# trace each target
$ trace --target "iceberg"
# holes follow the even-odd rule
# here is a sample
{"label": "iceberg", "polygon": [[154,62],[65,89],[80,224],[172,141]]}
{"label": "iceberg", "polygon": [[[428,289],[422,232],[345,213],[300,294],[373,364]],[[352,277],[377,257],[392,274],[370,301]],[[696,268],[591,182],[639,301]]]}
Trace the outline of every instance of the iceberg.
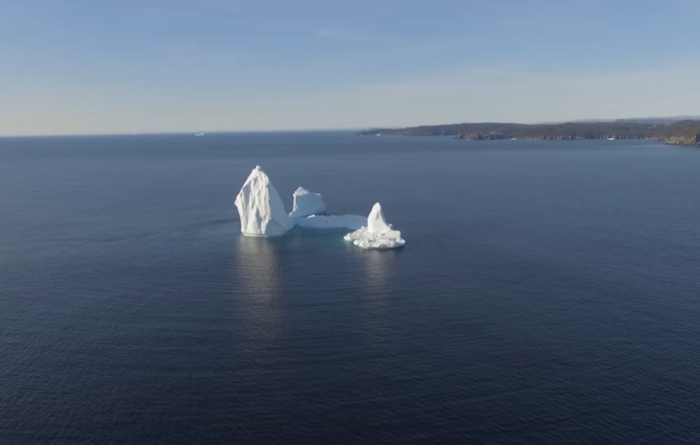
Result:
{"label": "iceberg", "polygon": [[281,236],[295,226],[294,221],[290,218],[278,193],[268,177],[259,166],[256,166],[246,180],[234,202],[239,214],[241,223],[241,231],[245,236],[264,237]]}
{"label": "iceberg", "polygon": [[406,241],[401,238],[401,232],[392,228],[386,221],[380,203],[375,203],[367,219],[357,215],[322,215],[327,210],[322,194],[309,191],[300,186],[293,194],[294,203],[292,212],[288,214],[278,193],[268,177],[259,166],[256,166],[245,181],[234,202],[240,217],[242,235],[254,237],[273,237],[283,235],[296,226],[305,229],[344,229],[354,231],[345,235],[344,239],[361,248],[368,249],[390,249],[403,247]]}
{"label": "iceberg", "polygon": [[307,217],[309,216],[323,214],[326,210],[326,205],[321,194],[319,193],[311,192],[300,186],[293,194],[293,209],[289,216],[294,219]]}
{"label": "iceberg", "polygon": [[401,237],[401,232],[393,229],[390,225],[386,223],[380,203],[375,203],[366,221],[366,225],[355,231],[344,236],[344,240],[353,242],[354,245],[365,249],[390,249],[402,247],[407,243]]}

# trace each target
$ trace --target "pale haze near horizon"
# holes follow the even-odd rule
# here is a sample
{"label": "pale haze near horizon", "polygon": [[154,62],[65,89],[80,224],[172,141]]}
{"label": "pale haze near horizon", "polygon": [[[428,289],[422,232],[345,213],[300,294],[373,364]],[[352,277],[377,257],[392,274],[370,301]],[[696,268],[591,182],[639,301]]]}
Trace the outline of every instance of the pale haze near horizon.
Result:
{"label": "pale haze near horizon", "polygon": [[95,134],[208,131],[246,131],[361,128],[492,121],[525,123],[600,118],[700,115],[700,30],[696,21],[700,13],[700,2],[693,0],[644,1],[600,0],[569,2],[550,0],[378,1],[374,2],[167,0],[124,1],[107,4],[85,1],[37,1],[15,2],[0,0],[0,135]]}

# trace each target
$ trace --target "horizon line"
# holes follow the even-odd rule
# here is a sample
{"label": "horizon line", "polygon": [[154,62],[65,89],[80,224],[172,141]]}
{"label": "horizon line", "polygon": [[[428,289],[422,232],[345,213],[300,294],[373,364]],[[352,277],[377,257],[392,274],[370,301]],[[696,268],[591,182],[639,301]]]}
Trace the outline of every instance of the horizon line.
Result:
{"label": "horizon line", "polygon": [[40,138],[63,137],[111,137],[134,136],[140,136],[193,135],[202,134],[202,135],[213,134],[248,134],[253,133],[257,134],[266,133],[293,133],[316,132],[336,132],[363,131],[370,128],[361,127],[359,128],[345,128],[323,129],[293,129],[259,130],[221,130],[199,131],[161,131],[135,132],[94,133],[65,133],[43,134],[34,134],[0,135],[0,139],[7,138]]}
{"label": "horizon line", "polygon": [[505,124],[528,125],[554,125],[568,123],[598,123],[622,121],[657,120],[700,120],[700,115],[676,115],[674,116],[632,117],[624,118],[594,118],[557,121],[524,122],[506,121],[468,121],[438,124],[425,124],[405,126],[379,126],[359,127],[307,129],[258,129],[244,130],[170,131],[125,132],[103,133],[68,133],[0,135],[0,139],[17,138],[35,138],[68,137],[147,136],[183,135],[208,134],[284,133],[325,132],[337,132],[404,129],[409,128],[469,124]]}

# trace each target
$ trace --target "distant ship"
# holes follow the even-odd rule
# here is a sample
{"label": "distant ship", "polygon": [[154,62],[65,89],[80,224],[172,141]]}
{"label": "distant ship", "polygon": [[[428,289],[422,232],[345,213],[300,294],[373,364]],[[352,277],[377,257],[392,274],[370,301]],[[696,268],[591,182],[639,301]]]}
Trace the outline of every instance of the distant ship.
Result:
{"label": "distant ship", "polygon": [[202,136],[205,134],[203,133],[196,133],[195,136]]}
{"label": "distant ship", "polygon": [[613,141],[617,139],[614,137],[610,137],[606,140],[611,141]]}

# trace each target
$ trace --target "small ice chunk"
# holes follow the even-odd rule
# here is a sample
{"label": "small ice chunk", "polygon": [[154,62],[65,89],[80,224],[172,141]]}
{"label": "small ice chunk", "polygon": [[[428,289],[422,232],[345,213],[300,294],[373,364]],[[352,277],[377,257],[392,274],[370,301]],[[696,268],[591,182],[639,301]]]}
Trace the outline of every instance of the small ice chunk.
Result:
{"label": "small ice chunk", "polygon": [[403,247],[406,241],[401,238],[401,232],[392,229],[390,225],[386,223],[380,203],[375,203],[367,219],[367,225],[353,232],[345,235],[344,239],[351,242],[358,247],[366,249],[390,249]]}
{"label": "small ice chunk", "polygon": [[245,236],[266,237],[281,236],[294,227],[294,223],[287,213],[279,195],[267,176],[260,167],[256,166],[248,177],[235,200],[235,206],[237,207],[241,222],[241,231]]}
{"label": "small ice chunk", "polygon": [[315,192],[311,192],[300,186],[293,194],[293,209],[289,216],[294,219],[307,217],[313,215],[318,215],[324,213],[326,210],[326,205],[321,194]]}

